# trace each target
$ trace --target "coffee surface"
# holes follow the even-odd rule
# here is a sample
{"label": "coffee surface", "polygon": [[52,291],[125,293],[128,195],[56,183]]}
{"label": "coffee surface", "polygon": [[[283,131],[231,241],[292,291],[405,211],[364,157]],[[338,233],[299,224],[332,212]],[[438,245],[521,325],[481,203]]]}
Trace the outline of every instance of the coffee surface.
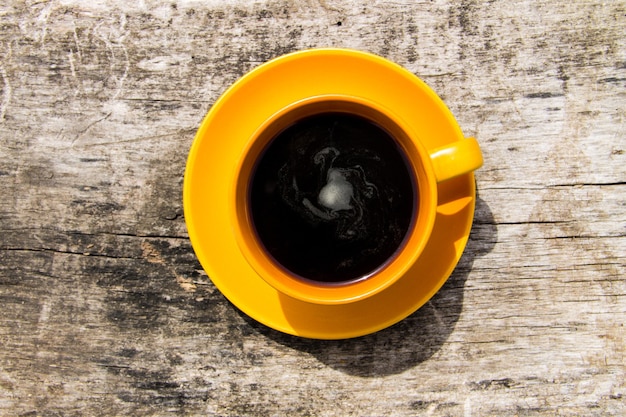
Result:
{"label": "coffee surface", "polygon": [[401,245],[409,229],[417,202],[413,179],[405,156],[395,141],[384,129],[362,117],[340,113],[326,113],[309,117],[294,124],[278,134],[260,156],[252,175],[249,191],[249,201],[253,223],[260,242],[276,262],[292,273],[306,279],[329,283],[344,282],[368,276],[390,260]]}

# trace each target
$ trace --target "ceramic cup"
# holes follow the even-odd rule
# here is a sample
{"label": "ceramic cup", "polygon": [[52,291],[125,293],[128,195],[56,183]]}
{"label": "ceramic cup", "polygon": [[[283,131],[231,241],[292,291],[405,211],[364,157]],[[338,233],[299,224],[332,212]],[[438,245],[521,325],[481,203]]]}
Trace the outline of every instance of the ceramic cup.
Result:
{"label": "ceramic cup", "polygon": [[[376,102],[362,96],[326,94],[305,98],[289,104],[265,120],[252,136],[239,159],[229,205],[237,215],[233,230],[237,243],[246,260],[259,276],[280,293],[304,302],[325,305],[349,304],[373,296],[390,286],[406,273],[417,260],[431,237],[438,205],[437,184],[471,172],[482,166],[482,157],[477,141],[472,138],[456,141],[439,148],[429,150],[407,123],[391,110]],[[406,198],[411,205],[411,212],[399,239],[384,258],[357,275],[344,279],[338,277],[327,279],[312,278],[285,263],[276,253],[290,250],[290,242],[283,242],[285,247],[274,253],[271,241],[281,243],[282,236],[268,236],[273,230],[263,230],[259,223],[264,221],[255,211],[254,198],[263,199],[255,194],[255,179],[271,146],[283,132],[308,121],[326,115],[354,117],[369,124],[390,137],[405,163],[412,194]],[[306,153],[285,145],[294,155],[285,154],[281,177],[291,189],[292,202],[282,203],[280,195],[276,197],[281,210],[303,211],[302,220],[312,231],[352,216],[364,226],[363,233],[368,233],[367,226],[372,227],[385,222],[384,218],[370,219],[370,223],[362,224],[363,212],[358,203],[384,194],[380,184],[369,182],[368,178],[392,168],[382,162],[377,172],[365,172],[363,164],[347,156],[334,167],[321,168],[322,162],[335,161],[340,153],[334,146],[319,147],[305,162],[297,162],[293,158]],[[301,190],[306,180],[307,167],[298,167],[299,163],[311,163],[310,175],[319,183],[310,186],[309,196]],[[351,241],[350,221],[331,227],[342,228],[344,235],[341,239]],[[299,175],[284,174],[284,168],[295,165]],[[341,241],[333,253],[341,262]],[[263,216],[272,216],[271,205],[266,205]],[[365,159],[377,161],[375,153],[366,153]],[[376,235],[367,250],[376,250]],[[290,239],[298,236],[297,232],[287,230]],[[358,262],[366,262],[371,259],[366,253]],[[321,274],[333,275],[335,271],[332,267]],[[326,245],[318,235],[316,245]],[[356,147],[341,151],[349,154]],[[298,262],[298,253],[294,253],[294,262]],[[358,180],[365,191],[358,189]],[[277,187],[269,182],[266,188]],[[306,147],[306,139],[299,139]],[[293,251],[301,250],[294,244]],[[389,197],[380,201],[393,200]]]}

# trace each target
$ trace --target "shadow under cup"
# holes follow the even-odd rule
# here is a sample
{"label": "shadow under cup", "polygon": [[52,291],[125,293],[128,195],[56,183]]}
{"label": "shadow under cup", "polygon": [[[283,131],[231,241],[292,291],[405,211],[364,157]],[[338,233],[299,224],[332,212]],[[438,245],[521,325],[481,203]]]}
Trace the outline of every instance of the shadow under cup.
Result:
{"label": "shadow under cup", "polygon": [[373,295],[395,282],[414,263],[427,241],[434,222],[436,202],[436,186],[431,168],[422,162],[430,157],[398,119],[374,103],[353,97],[322,96],[304,100],[288,106],[267,120],[253,136],[238,167],[235,195],[237,241],[246,259],[261,277],[280,292],[301,300],[321,304],[338,304],[355,301]]}

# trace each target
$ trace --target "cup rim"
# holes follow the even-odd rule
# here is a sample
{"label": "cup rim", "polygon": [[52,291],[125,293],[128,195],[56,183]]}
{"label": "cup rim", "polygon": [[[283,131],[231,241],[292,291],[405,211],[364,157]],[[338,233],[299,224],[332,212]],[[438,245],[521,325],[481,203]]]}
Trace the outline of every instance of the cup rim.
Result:
{"label": "cup rim", "polygon": [[[247,261],[263,280],[283,294],[307,302],[318,304],[343,304],[357,301],[371,296],[385,289],[401,278],[417,259],[428,242],[435,220],[437,204],[437,186],[429,154],[411,129],[387,108],[366,98],[347,95],[325,94],[299,100],[284,107],[271,116],[253,133],[237,163],[231,202],[236,212],[234,232],[238,246]],[[282,126],[305,117],[325,112],[329,110],[364,116],[377,123],[387,118],[386,127],[395,130],[391,135],[405,154],[414,179],[415,192],[419,195],[415,212],[404,239],[391,257],[369,274],[347,282],[325,283],[301,278],[290,272],[267,253],[256,232],[247,199],[249,183],[259,156]],[[316,107],[324,107],[324,111],[310,111]],[[374,114],[379,116],[379,120],[372,120]]]}

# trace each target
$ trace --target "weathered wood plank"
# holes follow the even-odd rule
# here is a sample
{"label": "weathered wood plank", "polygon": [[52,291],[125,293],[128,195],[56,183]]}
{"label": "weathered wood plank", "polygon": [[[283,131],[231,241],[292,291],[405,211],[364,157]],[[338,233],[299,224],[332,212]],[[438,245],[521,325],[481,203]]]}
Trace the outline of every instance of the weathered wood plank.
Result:
{"label": "weathered wood plank", "polygon": [[[626,414],[626,282],[626,166],[624,121],[626,117],[626,2],[527,0],[481,2],[470,0],[366,2],[274,0],[264,1],[84,2],[61,0],[46,2],[9,2],[0,8],[0,415],[602,415]],[[208,108],[231,83],[256,65],[286,52],[316,46],[339,46],[366,50],[388,57],[419,75],[445,99],[468,136],[476,135],[484,151],[485,167],[476,173],[479,195],[475,224],[465,255],[445,287],[421,310],[390,329],[360,339],[328,342],[299,339],[273,332],[241,314],[216,290],[196,260],[186,234],[181,201],[183,168],[193,136]]]}

